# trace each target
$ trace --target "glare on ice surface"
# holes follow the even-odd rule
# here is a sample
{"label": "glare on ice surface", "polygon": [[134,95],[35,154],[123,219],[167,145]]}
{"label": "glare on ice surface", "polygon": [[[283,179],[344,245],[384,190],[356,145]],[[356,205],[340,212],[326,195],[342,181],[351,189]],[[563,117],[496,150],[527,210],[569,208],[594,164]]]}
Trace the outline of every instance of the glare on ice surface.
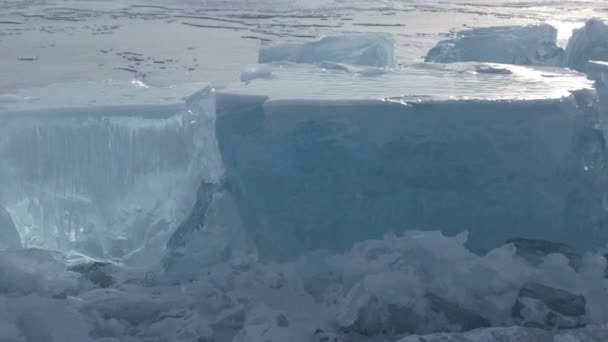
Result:
{"label": "glare on ice surface", "polygon": [[251,67],[249,73],[253,75],[256,68],[264,71],[257,80],[254,76],[248,77],[246,82],[232,84],[219,93],[267,96],[272,100],[381,100],[410,102],[425,101],[470,100],[492,101],[503,100],[525,100],[556,99],[569,96],[573,90],[593,89],[593,83],[582,74],[567,69],[530,67],[502,64],[458,63],[450,64],[420,63],[385,71],[380,70],[369,76],[370,68],[351,71],[331,65],[328,69],[308,65],[284,63],[276,63]]}
{"label": "glare on ice surface", "polygon": [[[383,71],[340,64],[318,66],[282,63],[262,65],[247,70],[247,80],[218,91],[218,137],[230,184],[241,212],[244,226],[256,242],[261,260],[288,259],[308,250],[321,248],[344,249],[354,242],[409,229],[438,229],[451,234],[467,229],[471,232],[471,244],[478,248],[488,248],[514,236],[540,238],[550,233],[553,239],[560,241],[577,236],[576,246],[586,248],[605,239],[602,229],[593,229],[602,213],[596,203],[603,190],[600,174],[604,156],[593,152],[602,146],[592,120],[596,97],[592,82],[581,74],[565,69],[528,67],[488,63],[419,64]],[[577,228],[590,234],[577,234]]]}

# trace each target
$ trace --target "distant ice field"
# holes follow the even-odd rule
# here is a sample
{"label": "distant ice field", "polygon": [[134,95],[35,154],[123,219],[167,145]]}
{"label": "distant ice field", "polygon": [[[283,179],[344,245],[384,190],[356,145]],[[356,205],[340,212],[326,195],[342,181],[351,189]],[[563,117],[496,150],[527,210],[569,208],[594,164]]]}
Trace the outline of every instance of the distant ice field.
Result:
{"label": "distant ice field", "polygon": [[235,80],[246,65],[256,63],[259,44],[280,41],[302,41],[333,33],[354,32],[389,32],[397,41],[396,58],[402,65],[421,61],[428,50],[441,40],[466,27],[527,24],[537,22],[547,22],[558,29],[558,43],[564,45],[573,30],[590,17],[608,18],[608,4],[603,1],[486,1],[471,0],[407,1],[264,0],[260,1],[234,0],[155,0],[149,1],[117,0],[79,0],[57,1],[35,0],[2,0],[0,4],[0,79],[0,92],[9,92],[19,88],[69,81],[112,79],[139,79],[158,85],[203,81],[221,87]]}

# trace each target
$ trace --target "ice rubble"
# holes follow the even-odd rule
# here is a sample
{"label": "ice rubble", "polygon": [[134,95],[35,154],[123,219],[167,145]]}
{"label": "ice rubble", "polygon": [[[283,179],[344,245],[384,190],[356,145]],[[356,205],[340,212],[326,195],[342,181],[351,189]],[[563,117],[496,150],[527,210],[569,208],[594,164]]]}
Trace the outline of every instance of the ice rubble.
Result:
{"label": "ice rubble", "polygon": [[457,33],[454,38],[442,41],[428,52],[425,61],[432,62],[446,63],[468,61],[503,63],[525,65],[550,66],[564,66],[566,61],[566,55],[563,49],[556,46],[557,30],[548,24],[537,24],[539,25],[489,27],[468,29]]}
{"label": "ice rubble", "polygon": [[[102,289],[74,269],[92,265],[95,261],[39,250],[0,252],[0,336],[11,341],[39,342],[33,334],[44,334],[50,342],[124,341],[129,342],[159,341],[188,342],[213,341],[217,342],[284,341],[304,342],[347,341],[369,342],[418,341],[416,335],[442,333],[453,338],[446,341],[484,341],[483,336],[502,336],[502,341],[527,341],[520,336],[580,336],[575,341],[602,341],[608,330],[598,324],[608,320],[605,271],[607,264],[602,254],[587,253],[582,255],[579,269],[572,268],[565,255],[548,254],[536,265],[519,256],[515,244],[507,244],[482,255],[474,254],[465,247],[466,235],[448,237],[438,232],[411,232],[399,236],[388,236],[380,240],[370,240],[359,243],[345,253],[321,252],[307,253],[294,263],[264,264],[253,261],[243,264],[221,262],[214,265],[201,265],[197,274],[187,280],[180,275],[154,270],[143,271],[117,265],[102,270],[116,282]],[[522,298],[538,301],[531,312],[540,317],[549,317],[535,326],[545,329],[505,328],[518,323],[520,318],[514,312]],[[550,332],[555,310],[581,323],[575,331]],[[569,306],[567,311],[559,308],[572,297],[582,298],[583,306]],[[543,293],[529,292],[534,286],[543,288]]]}
{"label": "ice rubble", "polygon": [[396,63],[394,51],[396,43],[390,34],[380,33],[360,33],[354,34],[331,36],[326,36],[316,41],[308,42],[291,42],[275,43],[262,46],[259,52],[259,63],[266,63],[280,61],[287,61],[297,63],[319,63],[326,62],[343,63],[376,67],[393,67]]}
{"label": "ice rubble", "polygon": [[602,208],[604,173],[603,134],[596,130],[596,100],[591,82],[582,75],[565,69],[537,69],[511,65],[466,63],[444,64],[418,64],[371,77],[340,70],[285,63],[261,66],[272,75],[232,85],[218,93],[218,137],[230,190],[238,206],[243,224],[254,239],[263,260],[289,258],[308,250],[323,248],[346,248],[355,242],[409,229],[439,229],[452,234],[468,228],[474,248],[487,248],[514,236],[537,238],[551,236],[554,240],[571,242],[578,248],[598,245],[608,241],[600,226],[606,212]]}
{"label": "ice rubble", "polygon": [[205,84],[194,84],[162,88],[150,87],[138,81],[128,82],[58,84],[36,89],[25,89],[10,95],[4,95],[0,107],[0,158],[0,201],[12,216],[24,246],[61,250],[79,250],[96,257],[123,257],[136,251],[131,257],[146,260],[145,250],[160,256],[168,236],[186,216],[194,201],[194,190],[203,178],[212,183],[221,177],[222,167],[214,132],[215,122],[215,101],[212,89]]}
{"label": "ice rubble", "polygon": [[574,31],[570,39],[566,48],[567,60],[567,64],[570,68],[584,72],[588,61],[593,60],[608,60],[608,25],[599,19],[591,19],[585,23],[583,27]]}

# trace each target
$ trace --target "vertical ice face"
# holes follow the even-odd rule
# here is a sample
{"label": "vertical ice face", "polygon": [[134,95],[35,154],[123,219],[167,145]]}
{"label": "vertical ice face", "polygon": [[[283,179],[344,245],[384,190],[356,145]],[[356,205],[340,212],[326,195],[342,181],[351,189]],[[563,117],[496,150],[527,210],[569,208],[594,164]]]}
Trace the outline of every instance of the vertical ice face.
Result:
{"label": "vertical ice face", "polygon": [[330,70],[301,65],[268,65],[273,78],[259,78],[247,83],[233,84],[218,95],[218,137],[231,191],[239,207],[243,223],[258,245],[261,259],[288,258],[309,250],[328,248],[343,249],[355,242],[410,229],[439,229],[450,234],[470,230],[470,244],[480,248],[496,245],[514,236],[567,241],[581,247],[606,242],[608,237],[600,225],[606,213],[601,204],[605,187],[605,156],[602,132],[595,129],[597,121],[595,93],[583,75],[563,69],[537,69],[511,65],[455,63],[415,65],[373,77],[362,77],[346,71]]}
{"label": "vertical ice face", "polygon": [[361,33],[336,36],[327,36],[315,41],[310,42],[270,44],[262,47],[259,53],[259,63],[266,63],[280,61],[287,61],[297,63],[308,63],[312,64],[326,62],[344,63],[377,67],[392,67],[397,63],[394,54],[395,42],[390,34],[378,33]]}
{"label": "vertical ice face", "polygon": [[0,205],[0,250],[20,248],[21,244],[20,238],[12,219],[9,213]]}
{"label": "vertical ice face", "polygon": [[113,83],[58,85],[40,89],[24,90],[13,96],[16,100],[0,108],[0,160],[1,201],[12,215],[25,245],[62,250],[76,249],[91,255],[120,257],[150,244],[161,250],[169,234],[190,210],[199,181],[217,182],[223,171],[214,133],[215,121],[215,103],[213,89],[201,84],[167,88],[150,88],[137,84]]}
{"label": "vertical ice face", "polygon": [[540,24],[538,25],[476,28],[458,32],[454,38],[442,41],[429,51],[426,57],[427,62],[447,63],[469,61],[502,63],[526,65],[553,66],[562,66],[566,63],[564,50],[556,46],[557,30],[548,24]]}
{"label": "vertical ice face", "polygon": [[608,25],[599,19],[591,19],[580,29],[575,30],[569,41],[566,49],[567,59],[567,66],[575,70],[584,71],[588,61],[593,60],[608,60]]}

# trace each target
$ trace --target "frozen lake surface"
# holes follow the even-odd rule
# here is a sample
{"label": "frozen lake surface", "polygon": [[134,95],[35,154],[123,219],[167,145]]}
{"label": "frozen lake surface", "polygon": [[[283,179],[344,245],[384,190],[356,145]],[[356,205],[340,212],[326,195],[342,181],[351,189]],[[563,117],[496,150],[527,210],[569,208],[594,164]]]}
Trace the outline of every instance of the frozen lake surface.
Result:
{"label": "frozen lake surface", "polygon": [[440,40],[463,28],[548,22],[558,27],[558,41],[564,45],[572,30],[591,17],[608,18],[608,4],[602,1],[325,1],[258,1],[156,0],[143,2],[133,1],[60,1],[2,0],[0,4],[0,71],[0,90],[72,80],[122,79],[141,78],[159,84],[193,81],[205,81],[217,86],[223,86],[236,79],[245,65],[255,63],[260,42],[283,40],[303,40],[338,32],[389,32],[397,39],[397,59],[402,63],[422,61],[426,52]]}

